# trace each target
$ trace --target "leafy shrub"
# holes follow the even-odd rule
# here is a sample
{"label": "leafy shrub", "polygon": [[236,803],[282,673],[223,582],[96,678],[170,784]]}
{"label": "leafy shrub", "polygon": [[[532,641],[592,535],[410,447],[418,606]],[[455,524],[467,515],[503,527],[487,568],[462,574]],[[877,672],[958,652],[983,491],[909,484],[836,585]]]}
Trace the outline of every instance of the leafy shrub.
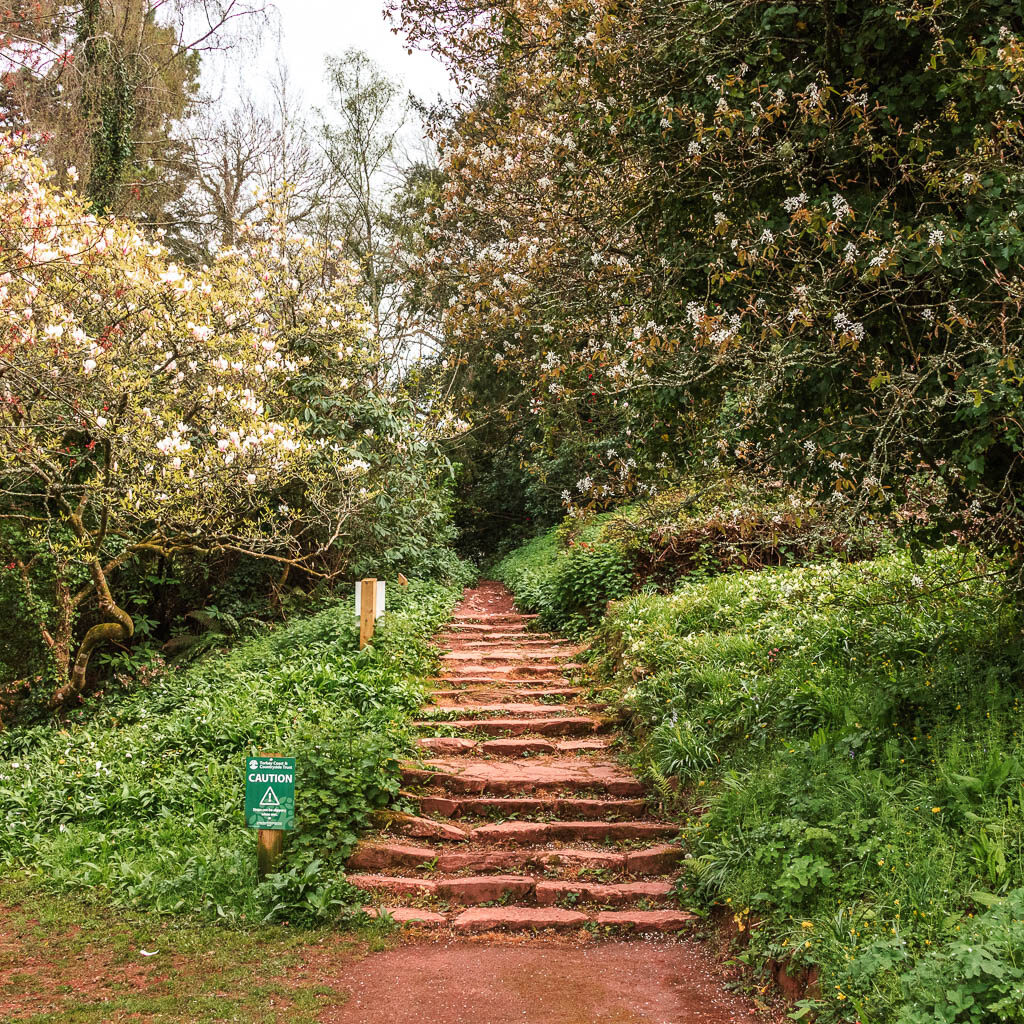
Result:
{"label": "leafy shrub", "polygon": [[946,946],[926,954],[904,979],[905,1002],[896,1024],[985,1024],[990,1021],[1024,1021],[1024,889],[1015,889],[1004,898],[991,901],[989,909],[971,921],[969,928]]}
{"label": "leafy shrub", "polygon": [[[184,671],[164,673],[145,688],[90,703],[64,724],[15,729],[0,735],[0,797],[7,826],[0,840],[0,865],[26,868],[48,889],[87,891],[121,906],[144,907],[163,913],[189,912],[230,921],[261,919],[320,920],[335,917],[352,899],[341,866],[371,814],[394,798],[399,788],[398,758],[407,751],[406,721],[422,700],[423,677],[433,670],[435,655],[427,640],[448,612],[457,592],[439,585],[414,582],[406,589],[395,587],[373,643],[360,652],[356,623],[349,600],[245,643],[226,656],[212,656]],[[296,755],[297,829],[287,835],[281,872],[256,886],[254,840],[242,817],[243,759],[264,749]]]}
{"label": "leafy shrub", "polygon": [[1019,680],[1024,672],[1021,611],[1005,592],[1003,568],[967,551],[941,550],[915,563],[905,551],[854,564],[835,563],[687,578],[670,595],[640,594],[616,604],[592,636],[598,676],[614,688],[641,741],[639,762],[667,797],[670,776],[680,783],[684,835],[691,854],[683,897],[698,909],[724,908],[744,926],[751,942],[742,956],[758,971],[770,962],[820,970],[820,995],[809,996],[796,1008],[822,1021],[977,1022],[1021,1020],[1020,890],[1024,885],[1024,767]]}
{"label": "leafy shrub", "polygon": [[540,612],[544,624],[571,633],[579,633],[598,621],[606,603],[638,590],[670,590],[681,577],[777,566],[866,558],[892,542],[882,525],[874,523],[856,525],[838,520],[836,513],[777,485],[719,473],[609,513],[572,517],[504,557],[495,568],[495,574],[513,590],[521,607]]}

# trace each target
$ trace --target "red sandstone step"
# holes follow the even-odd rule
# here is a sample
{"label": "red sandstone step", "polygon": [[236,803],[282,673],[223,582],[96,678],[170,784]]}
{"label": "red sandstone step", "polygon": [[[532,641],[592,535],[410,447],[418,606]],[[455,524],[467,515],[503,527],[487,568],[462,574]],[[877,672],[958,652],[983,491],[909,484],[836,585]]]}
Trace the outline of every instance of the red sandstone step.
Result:
{"label": "red sandstone step", "polygon": [[468,871],[479,873],[494,872],[504,874],[531,868],[579,870],[600,869],[633,876],[667,875],[674,871],[683,858],[683,850],[676,846],[664,845],[623,853],[609,851],[566,848],[529,847],[484,850],[446,849],[364,840],[359,843],[347,863],[348,868],[357,872],[372,873],[401,870],[423,870],[427,867],[445,873]]}
{"label": "red sandstone step", "polygon": [[456,611],[449,621],[453,624],[468,623],[508,623],[533,621],[539,616],[535,613],[501,612],[486,612]]}
{"label": "red sandstone step", "polygon": [[475,751],[479,744],[476,740],[460,737],[426,737],[417,739],[416,743],[418,747],[437,754],[450,755],[456,755]]}
{"label": "red sandstone step", "polygon": [[374,820],[384,831],[412,838],[445,841],[465,841],[471,834],[470,830],[430,818],[423,818],[389,810],[383,810],[375,813]]}
{"label": "red sandstone step", "polygon": [[358,888],[394,897],[399,896],[437,897],[466,905],[498,902],[511,896],[521,900],[533,897],[538,905],[551,906],[569,898],[605,906],[624,906],[643,900],[664,900],[670,896],[673,886],[672,881],[614,883],[604,884],[586,882],[538,879],[532,876],[510,875],[486,875],[437,880],[376,874],[376,875],[349,875],[347,881]]}
{"label": "red sandstone step", "polygon": [[580,927],[588,921],[587,914],[558,908],[528,907],[472,907],[461,914],[451,923],[455,932],[470,933],[497,930],[538,930]]}
{"label": "red sandstone step", "polygon": [[600,717],[567,716],[543,718],[495,718],[463,719],[448,721],[418,721],[413,724],[420,729],[436,728],[440,724],[455,730],[493,735],[506,734],[516,736],[532,733],[548,736],[585,736],[608,729],[612,722]]}
{"label": "red sandstone step", "polygon": [[448,924],[448,920],[444,915],[414,907],[390,907],[378,908],[367,906],[363,908],[365,913],[374,918],[380,916],[382,912],[388,914],[396,923],[420,926],[440,927]]}
{"label": "red sandstone step", "polygon": [[460,633],[437,634],[433,637],[434,641],[442,644],[455,643],[461,649],[469,650],[484,649],[514,645],[518,647],[534,648],[547,646],[562,649],[574,649],[572,645],[550,634],[535,632],[488,632],[475,633],[471,635]]}
{"label": "red sandstone step", "polygon": [[438,856],[437,851],[430,847],[393,843],[360,841],[346,863],[347,868],[365,871],[378,871],[382,869],[417,868],[434,860]]}
{"label": "red sandstone step", "polygon": [[464,662],[477,664],[494,661],[503,662],[541,661],[562,656],[571,657],[579,653],[579,648],[539,647],[518,646],[520,647],[492,647],[476,650],[467,650],[461,649],[448,652],[440,656],[443,662]]}
{"label": "red sandstone step", "polygon": [[444,872],[470,871],[481,872],[495,871],[504,872],[525,867],[564,868],[571,870],[604,869],[630,875],[665,875],[675,870],[683,857],[683,850],[679,847],[664,845],[626,853],[608,851],[567,848],[524,848],[501,850],[458,850],[442,851],[438,854],[437,870]]}
{"label": "red sandstone step", "polygon": [[617,929],[647,933],[672,933],[687,929],[698,919],[697,915],[675,910],[642,911],[634,910],[625,911],[607,911],[597,914],[595,919],[598,925]]}
{"label": "red sandstone step", "polygon": [[357,888],[368,890],[385,890],[395,895],[430,896],[434,894],[436,885],[433,879],[384,875],[380,874],[348,874],[345,880]]}
{"label": "red sandstone step", "polygon": [[600,739],[554,742],[539,737],[529,738],[506,738],[479,742],[465,737],[423,737],[416,740],[418,747],[433,754],[451,756],[470,756],[479,755],[515,758],[533,754],[579,754],[608,749],[608,742]]}
{"label": "red sandstone step", "polygon": [[497,627],[493,624],[462,620],[457,622],[451,621],[446,626],[451,631],[456,631],[459,636],[467,635],[492,635],[496,628],[504,629],[511,636],[529,636],[534,635],[522,624],[510,623],[505,626]]}
{"label": "red sandstone step", "polygon": [[480,817],[495,813],[505,816],[516,814],[552,814],[577,820],[590,819],[610,820],[616,817],[635,818],[643,816],[647,811],[646,801],[638,799],[599,799],[542,797],[538,798],[507,798],[495,797],[487,798],[427,796],[418,797],[403,791],[402,796],[418,801],[422,814],[435,814],[456,818],[466,814]]}
{"label": "red sandstone step", "polygon": [[[670,896],[674,884],[669,881],[602,884],[577,881],[547,880],[537,880],[534,890],[536,901],[539,905],[554,905],[567,898],[574,898],[580,901],[605,905],[621,905],[634,903],[641,900],[663,900]],[[414,878],[402,881],[415,882]]]}
{"label": "red sandstone step", "polygon": [[460,933],[477,933],[499,930],[517,931],[578,928],[592,921],[605,928],[643,933],[675,933],[688,930],[697,919],[696,915],[674,910],[646,911],[630,910],[601,912],[592,917],[580,912],[545,906],[470,907],[450,922],[445,915],[415,907],[377,907],[365,906],[363,911],[373,918],[385,913],[398,923],[417,926],[442,927],[450,924],[453,930]]}
{"label": "red sandstone step", "polygon": [[489,674],[466,674],[459,672],[433,679],[432,682],[449,686],[456,685],[463,690],[473,687],[496,688],[506,691],[514,692],[516,687],[532,687],[548,685],[558,686],[561,684],[570,685],[569,680],[561,674],[531,675],[525,678],[519,678]]}
{"label": "red sandstone step", "polygon": [[536,882],[531,876],[487,875],[437,880],[435,890],[437,896],[458,903],[466,905],[495,902],[511,897],[528,897],[532,895]]}
{"label": "red sandstone step", "polygon": [[472,830],[471,838],[473,842],[485,841],[501,844],[539,844],[557,840],[601,842],[610,841],[667,839],[679,835],[679,826],[656,822],[635,822],[569,821],[547,822],[507,821],[483,825]]}
{"label": "red sandstone step", "polygon": [[542,703],[524,702],[510,702],[504,703],[480,704],[471,705],[461,704],[443,704],[429,705],[421,710],[444,714],[458,713],[465,714],[471,711],[475,714],[484,715],[515,715],[519,717],[528,717],[532,716],[551,717],[558,711],[577,712],[582,710],[579,706],[563,704],[554,705]]}
{"label": "red sandstone step", "polygon": [[479,744],[479,749],[485,754],[494,756],[519,757],[533,753],[556,753],[558,749],[555,743],[541,738],[504,738],[486,741]]}
{"label": "red sandstone step", "polygon": [[581,670],[585,668],[584,664],[564,661],[532,662],[517,658],[513,664],[506,664],[497,661],[482,664],[480,659],[476,659],[472,662],[464,664],[459,661],[445,663],[442,679],[462,679],[469,676],[478,677],[485,672],[489,677],[500,678],[513,678],[517,675],[530,676],[560,675],[568,670]]}
{"label": "red sandstone step", "polygon": [[585,687],[575,686],[525,689],[505,686],[503,687],[467,687],[456,689],[432,691],[431,698],[435,701],[453,700],[457,703],[471,705],[475,701],[492,702],[505,698],[525,699],[552,698],[567,698],[585,694]]}
{"label": "red sandstone step", "polygon": [[453,793],[494,794],[508,794],[571,789],[604,792],[614,796],[641,796],[645,790],[642,784],[616,764],[574,758],[567,760],[548,761],[541,764],[524,761],[499,762],[467,760],[462,762],[441,760],[432,761],[422,768],[407,766],[402,769],[402,777],[407,782],[430,785],[443,785]]}
{"label": "red sandstone step", "polygon": [[574,753],[576,754],[601,750],[606,750],[610,747],[610,742],[603,739],[596,738],[561,742],[557,744],[559,753]]}

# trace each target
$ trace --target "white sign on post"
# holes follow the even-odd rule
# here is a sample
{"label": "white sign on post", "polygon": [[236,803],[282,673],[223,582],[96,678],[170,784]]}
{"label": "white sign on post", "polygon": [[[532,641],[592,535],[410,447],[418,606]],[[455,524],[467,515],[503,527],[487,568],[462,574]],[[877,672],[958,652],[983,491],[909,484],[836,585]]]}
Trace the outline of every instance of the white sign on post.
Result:
{"label": "white sign on post", "polygon": [[[385,581],[379,579],[376,584],[376,596],[375,621],[384,615],[385,607]],[[356,581],[355,586],[355,614],[357,618],[361,615],[361,585],[360,581]]]}

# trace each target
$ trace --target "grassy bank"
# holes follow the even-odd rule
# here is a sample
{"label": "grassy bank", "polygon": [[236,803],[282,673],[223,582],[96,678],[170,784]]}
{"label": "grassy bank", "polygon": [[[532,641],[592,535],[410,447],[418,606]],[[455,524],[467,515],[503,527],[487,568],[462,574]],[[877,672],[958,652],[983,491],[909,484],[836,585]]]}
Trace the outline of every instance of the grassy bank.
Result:
{"label": "grassy bank", "polygon": [[[1016,603],[1002,589],[999,567],[964,551],[932,551],[920,565],[891,545],[888,553],[856,562],[816,557],[811,564],[724,572],[707,569],[681,576],[669,593],[635,593],[612,605],[593,633],[597,675],[617,692],[620,706],[634,724],[638,762],[678,812],[691,857],[678,892],[681,902],[704,913],[724,913],[738,932],[738,953],[758,972],[779,964],[818,982],[795,1012],[814,1012],[819,1020],[910,1023],[1024,1021],[1024,752],[1021,739],[1022,619]],[[533,565],[533,594],[544,596],[545,568],[531,553],[559,539],[554,535],[511,557],[512,569]],[[558,570],[558,549],[545,560]],[[627,592],[641,584],[635,577],[622,587]],[[501,572],[514,582],[508,561]]]}
{"label": "grassy bank", "polygon": [[[392,799],[399,786],[398,759],[407,749],[406,723],[421,699],[424,677],[433,671],[435,655],[427,642],[458,597],[453,587],[413,582],[407,590],[395,587],[372,646],[359,652],[357,626],[348,601],[249,641],[225,655],[212,655],[188,670],[168,673],[127,695],[98,699],[63,723],[0,734],[0,798],[6,827],[0,839],[0,863],[7,874],[26,872],[31,884],[51,892],[73,891],[115,906],[242,923],[263,920],[315,922],[335,919],[352,907],[353,896],[340,866],[372,812]],[[287,836],[284,868],[259,886],[255,879],[254,834],[245,827],[242,814],[243,758],[264,749],[296,756],[297,829]]]}

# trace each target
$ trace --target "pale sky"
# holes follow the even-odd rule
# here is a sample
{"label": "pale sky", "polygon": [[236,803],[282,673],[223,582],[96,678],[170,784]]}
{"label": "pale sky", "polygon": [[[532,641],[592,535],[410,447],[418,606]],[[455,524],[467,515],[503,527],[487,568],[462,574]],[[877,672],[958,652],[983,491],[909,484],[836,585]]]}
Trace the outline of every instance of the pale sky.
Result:
{"label": "pale sky", "polygon": [[[262,95],[279,55],[308,108],[327,106],[329,93],[324,80],[324,57],[339,54],[352,47],[363,49],[381,66],[385,73],[421,99],[433,102],[439,95],[452,96],[454,89],[442,64],[418,49],[409,55],[402,36],[394,34],[382,11],[384,0],[277,0],[277,15],[280,25],[280,42],[273,26],[264,32],[260,53],[242,58],[246,69],[242,87]],[[223,73],[218,61],[207,61],[204,70],[209,86],[215,90]],[[234,82],[224,81],[228,91],[234,91]],[[227,74],[234,78],[238,71],[232,70]]]}

